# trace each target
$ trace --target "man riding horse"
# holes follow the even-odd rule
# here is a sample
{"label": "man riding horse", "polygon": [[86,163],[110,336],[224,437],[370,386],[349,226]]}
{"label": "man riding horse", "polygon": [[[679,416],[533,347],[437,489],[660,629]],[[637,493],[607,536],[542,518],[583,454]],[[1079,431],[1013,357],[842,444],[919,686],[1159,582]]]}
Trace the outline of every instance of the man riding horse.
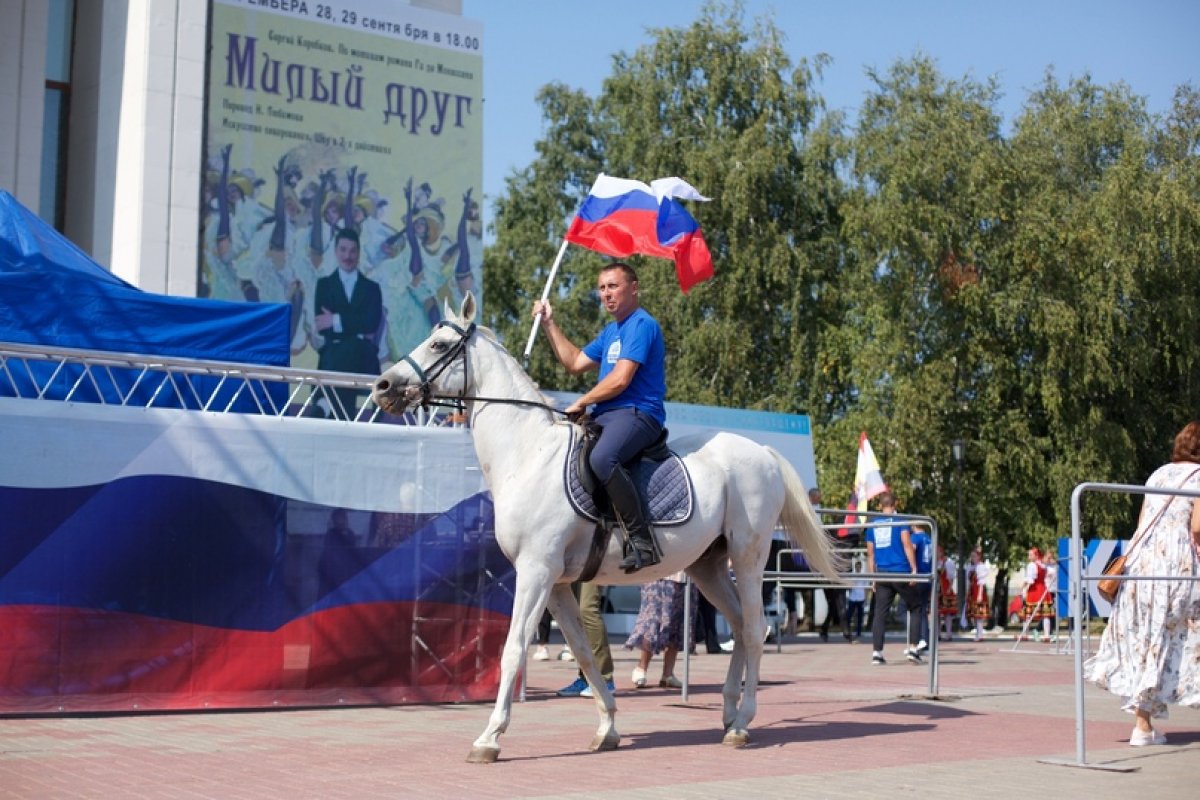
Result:
{"label": "man riding horse", "polygon": [[629,549],[620,567],[628,574],[661,561],[634,482],[624,465],[660,438],[665,422],[665,346],[660,324],[639,304],[637,273],[621,261],[604,266],[598,277],[598,289],[603,305],[613,319],[600,334],[582,349],[573,344],[556,324],[548,301],[537,300],[533,308],[534,318],[540,314],[557,360],[573,375],[599,368],[599,381],[565,410],[573,418],[594,404],[593,419],[602,432],[589,457],[589,465],[606,492],[613,508],[628,536]]}
{"label": "man riding horse", "polygon": [[[589,748],[596,751],[616,749],[621,739],[615,725],[616,703],[590,648],[571,583],[582,578],[596,543],[592,522],[573,505],[569,493],[550,489],[554,474],[569,467],[575,426],[562,424],[559,414],[490,330],[476,325],[475,295],[467,291],[458,313],[446,306],[444,321],[415,349],[378,378],[372,397],[381,410],[400,415],[418,406],[455,400],[466,406],[479,467],[493,498],[496,541],[516,570],[511,623],[504,647],[496,702],[485,729],[472,745],[468,761],[491,764],[500,756],[499,737],[508,729],[515,691],[538,620],[546,607],[558,622],[594,695],[600,722]],[[780,526],[813,567],[837,583],[840,563],[813,509],[798,471],[776,450],[727,431],[707,431],[676,439],[670,444],[688,478],[689,514],[674,525],[655,527],[658,563],[627,575],[620,566],[623,553],[615,541],[606,539],[594,580],[601,585],[626,585],[663,577],[682,568],[731,625],[735,642],[722,691],[722,743],[735,747],[745,746],[755,713],[766,624],[760,590],[774,530]],[[631,332],[621,331],[620,349],[601,339],[597,349],[585,353],[559,341],[564,361],[585,368],[611,353],[614,373],[646,377],[651,351],[636,348]],[[605,305],[615,317],[628,323],[630,305],[636,310],[636,280],[618,268],[617,274],[600,276]],[[606,377],[576,404],[576,412],[593,400],[613,400],[627,386],[609,387]],[[640,507],[621,512],[642,518]],[[606,435],[621,427],[615,421],[607,425]],[[553,340],[563,336],[548,325]]]}

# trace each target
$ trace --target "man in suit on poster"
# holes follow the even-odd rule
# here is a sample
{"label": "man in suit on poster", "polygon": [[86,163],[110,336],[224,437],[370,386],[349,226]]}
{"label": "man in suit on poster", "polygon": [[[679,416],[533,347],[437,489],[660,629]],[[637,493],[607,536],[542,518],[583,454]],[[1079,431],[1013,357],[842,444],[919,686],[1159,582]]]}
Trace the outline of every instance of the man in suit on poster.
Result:
{"label": "man in suit on poster", "polygon": [[[363,275],[358,270],[360,247],[358,234],[353,229],[341,229],[336,233],[334,247],[338,268],[335,272],[318,280],[315,293],[315,326],[320,339],[318,369],[372,375],[379,374],[378,338],[383,322],[382,292],[379,284]],[[366,394],[366,390],[338,389],[335,393],[341,409],[325,409],[327,415],[353,418],[358,400]]]}

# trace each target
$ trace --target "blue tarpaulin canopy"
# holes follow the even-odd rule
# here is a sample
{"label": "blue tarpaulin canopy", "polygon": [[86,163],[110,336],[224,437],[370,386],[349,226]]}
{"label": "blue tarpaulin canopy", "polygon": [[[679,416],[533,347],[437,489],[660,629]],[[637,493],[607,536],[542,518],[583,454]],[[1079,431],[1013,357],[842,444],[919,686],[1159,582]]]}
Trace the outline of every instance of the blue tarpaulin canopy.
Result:
{"label": "blue tarpaulin canopy", "polygon": [[[290,308],[284,304],[233,302],[168,296],[145,292],[115,276],[13,198],[9,193],[0,189],[0,342],[46,345],[121,353],[160,355],[271,366],[289,365]],[[0,395],[26,395],[1,376]],[[32,378],[42,387],[35,369],[26,375],[16,375],[13,379]],[[70,374],[59,375],[65,384]]]}
{"label": "blue tarpaulin canopy", "polygon": [[13,198],[7,191],[0,190],[0,333],[0,341],[132,353],[166,355],[264,365],[288,366],[290,308],[282,304],[232,302],[167,296],[141,291],[95,263],[89,256]]}

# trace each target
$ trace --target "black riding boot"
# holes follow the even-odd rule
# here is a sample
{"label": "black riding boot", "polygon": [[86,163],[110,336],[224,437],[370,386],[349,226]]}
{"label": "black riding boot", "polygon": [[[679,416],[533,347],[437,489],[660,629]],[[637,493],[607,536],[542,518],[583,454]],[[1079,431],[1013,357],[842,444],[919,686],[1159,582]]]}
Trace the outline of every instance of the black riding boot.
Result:
{"label": "black riding boot", "polygon": [[627,471],[618,465],[604,486],[613,509],[624,526],[629,538],[629,551],[621,565],[622,571],[629,573],[659,563],[660,559],[642,509],[640,497],[632,480]]}

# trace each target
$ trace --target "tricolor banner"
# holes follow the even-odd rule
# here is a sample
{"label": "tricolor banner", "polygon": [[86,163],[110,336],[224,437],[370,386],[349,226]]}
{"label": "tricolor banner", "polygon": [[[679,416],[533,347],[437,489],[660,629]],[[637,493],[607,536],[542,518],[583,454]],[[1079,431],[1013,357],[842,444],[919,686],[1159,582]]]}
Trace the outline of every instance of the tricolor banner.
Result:
{"label": "tricolor banner", "polygon": [[639,254],[668,258],[674,261],[681,290],[686,293],[692,286],[714,276],[712,259],[697,222],[675,198],[708,201],[694,187],[677,177],[657,179],[648,185],[642,182],[599,174],[565,236],[567,242],[615,257]]}
{"label": "tricolor banner", "polygon": [[[544,303],[547,299],[569,242],[618,259],[639,253],[674,260],[680,288],[686,294],[695,284],[714,277],[712,258],[697,222],[675,198],[707,201],[694,187],[678,177],[660,178],[648,185],[640,181],[613,177],[600,173],[568,229],[551,269],[541,296]],[[529,358],[541,319],[540,313],[534,320],[524,352],[525,359]]]}

